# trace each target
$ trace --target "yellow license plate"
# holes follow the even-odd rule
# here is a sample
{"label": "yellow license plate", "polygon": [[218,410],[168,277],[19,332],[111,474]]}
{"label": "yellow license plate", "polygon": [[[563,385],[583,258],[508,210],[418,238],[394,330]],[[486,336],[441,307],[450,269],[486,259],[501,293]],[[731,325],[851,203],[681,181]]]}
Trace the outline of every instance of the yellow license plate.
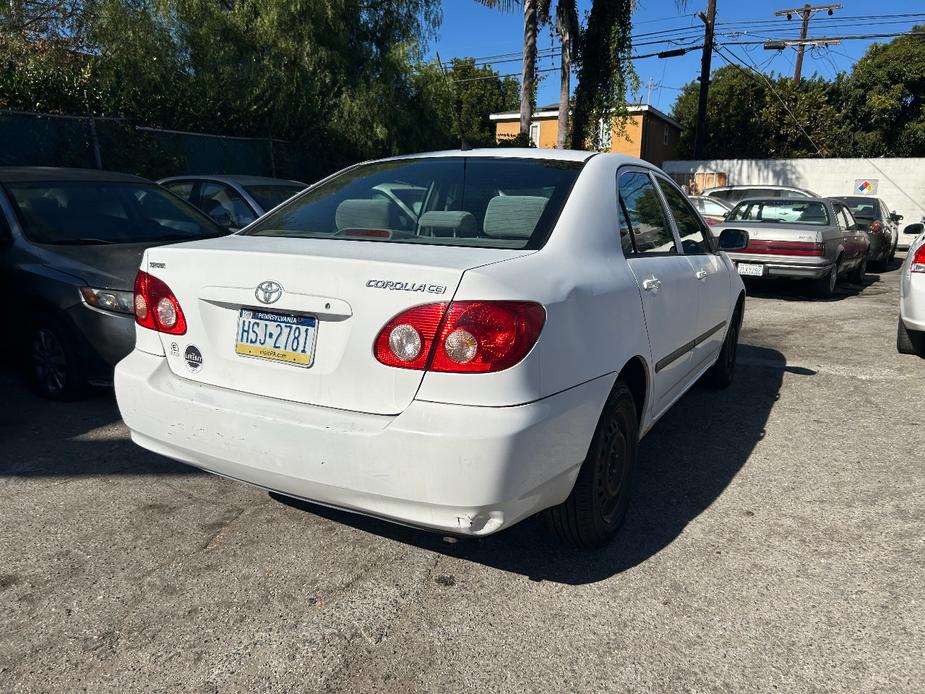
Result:
{"label": "yellow license plate", "polygon": [[316,317],[262,311],[253,309],[240,309],[235,346],[235,353],[243,356],[291,364],[303,367],[310,367],[313,362],[317,332],[317,321]]}

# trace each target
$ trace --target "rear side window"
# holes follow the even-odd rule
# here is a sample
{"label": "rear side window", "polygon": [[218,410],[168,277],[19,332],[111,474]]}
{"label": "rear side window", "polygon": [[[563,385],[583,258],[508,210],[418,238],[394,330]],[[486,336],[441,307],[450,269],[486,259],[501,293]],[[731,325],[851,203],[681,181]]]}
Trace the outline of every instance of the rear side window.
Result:
{"label": "rear side window", "polygon": [[295,237],[518,249],[542,247],[548,237],[582,167],[583,162],[479,157],[440,157],[388,161],[362,165],[341,173],[265,216],[247,231],[247,235]]}
{"label": "rear side window", "polygon": [[621,238],[627,230],[631,235],[635,252],[640,254],[655,253],[677,253],[674,237],[668,222],[657,190],[648,174],[634,171],[621,174],[618,180],[618,191],[621,208],[621,225],[626,223],[627,229],[621,228]]}
{"label": "rear side window", "polygon": [[711,253],[710,235],[699,217],[683,195],[661,177],[656,177],[675,222],[684,253],[689,255]]}
{"label": "rear side window", "polygon": [[187,201],[191,201],[194,184],[192,181],[178,181],[164,184],[165,188],[175,195]]}

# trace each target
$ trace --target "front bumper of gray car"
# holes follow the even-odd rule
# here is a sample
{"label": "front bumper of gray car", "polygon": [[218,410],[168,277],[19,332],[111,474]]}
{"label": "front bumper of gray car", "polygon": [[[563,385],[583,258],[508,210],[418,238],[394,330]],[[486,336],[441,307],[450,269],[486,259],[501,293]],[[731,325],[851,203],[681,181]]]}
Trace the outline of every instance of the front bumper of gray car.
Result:
{"label": "front bumper of gray car", "polygon": [[833,261],[823,257],[785,257],[777,255],[746,253],[728,253],[731,260],[736,264],[737,268],[741,265],[761,268],[761,274],[755,274],[739,269],[739,274],[745,277],[758,279],[765,278],[817,279],[828,274],[833,266]]}

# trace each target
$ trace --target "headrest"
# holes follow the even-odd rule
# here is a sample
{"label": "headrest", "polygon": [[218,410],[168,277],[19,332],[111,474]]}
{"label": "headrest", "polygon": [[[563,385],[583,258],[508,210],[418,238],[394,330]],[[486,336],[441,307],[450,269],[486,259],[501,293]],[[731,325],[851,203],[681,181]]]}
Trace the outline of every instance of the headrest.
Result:
{"label": "headrest", "polygon": [[427,211],[419,219],[419,227],[432,229],[437,236],[474,237],[478,236],[478,222],[472,213],[464,211]]}
{"label": "headrest", "polygon": [[489,201],[486,211],[483,226],[484,234],[489,237],[514,238],[529,238],[541,216],[547,202],[547,198],[540,196],[496,196]]}
{"label": "headrest", "polygon": [[335,215],[335,222],[338,231],[345,229],[389,229],[389,201],[381,199],[346,199],[338,205]]}

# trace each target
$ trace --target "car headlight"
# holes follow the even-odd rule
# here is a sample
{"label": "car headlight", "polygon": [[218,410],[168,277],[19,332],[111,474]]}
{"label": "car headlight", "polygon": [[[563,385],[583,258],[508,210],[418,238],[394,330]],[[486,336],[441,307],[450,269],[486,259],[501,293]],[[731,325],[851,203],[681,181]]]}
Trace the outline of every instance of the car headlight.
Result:
{"label": "car headlight", "polygon": [[81,287],[80,292],[86,304],[95,308],[118,313],[130,314],[134,314],[133,292],[107,289],[103,289],[88,287]]}

